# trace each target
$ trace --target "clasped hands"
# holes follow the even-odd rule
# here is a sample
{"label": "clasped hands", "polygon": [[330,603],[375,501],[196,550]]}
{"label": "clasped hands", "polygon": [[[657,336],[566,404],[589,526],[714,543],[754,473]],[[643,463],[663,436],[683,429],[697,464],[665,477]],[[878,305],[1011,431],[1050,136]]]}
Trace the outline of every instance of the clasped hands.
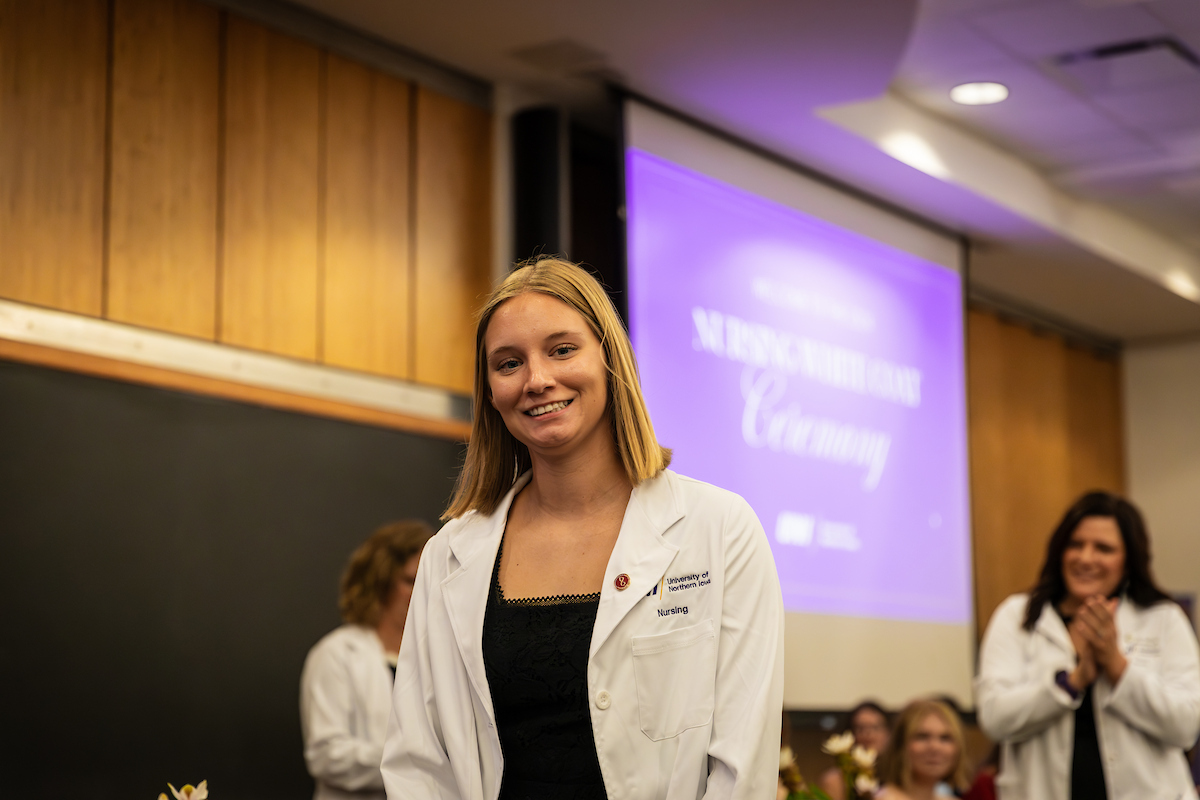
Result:
{"label": "clasped hands", "polygon": [[1101,670],[1107,676],[1111,684],[1115,687],[1123,674],[1128,663],[1120,649],[1115,617],[1118,600],[1094,596],[1087,599],[1077,610],[1068,629],[1077,657],[1076,667],[1067,677],[1074,688],[1081,692],[1093,683]]}

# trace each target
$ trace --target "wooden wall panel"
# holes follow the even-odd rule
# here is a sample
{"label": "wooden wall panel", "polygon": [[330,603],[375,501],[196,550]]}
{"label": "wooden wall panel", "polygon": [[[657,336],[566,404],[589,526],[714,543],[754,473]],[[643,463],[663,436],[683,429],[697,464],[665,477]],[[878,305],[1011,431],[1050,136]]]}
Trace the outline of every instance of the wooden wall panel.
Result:
{"label": "wooden wall panel", "polygon": [[110,238],[107,316],[111,319],[207,339],[215,337],[220,29],[218,9],[194,0],[115,0]]}
{"label": "wooden wall panel", "polygon": [[989,312],[973,310],[968,315],[968,383],[972,511],[978,631],[981,635],[995,607],[1008,595],[1029,588],[1036,579],[1048,537],[1064,511],[1082,491],[1092,488],[1121,489],[1121,426],[1117,365],[1088,351],[1071,348],[1062,338],[1003,321]]}
{"label": "wooden wall panel", "polygon": [[98,316],[102,310],[104,186],[108,33],[106,0],[0,0],[0,297]]}
{"label": "wooden wall panel", "polygon": [[1114,357],[1101,357],[1088,350],[1069,347],[1067,354],[1067,372],[1069,399],[1068,427],[1072,444],[1068,487],[1073,496],[1095,488],[1122,493],[1125,484],[1124,466],[1123,418],[1120,361]]}
{"label": "wooden wall panel", "polygon": [[411,279],[409,215],[410,209],[410,86],[404,82],[331,54],[327,63],[326,163],[325,198],[324,361],[329,364],[401,378],[410,378],[411,315],[409,289]]}
{"label": "wooden wall panel", "polygon": [[310,360],[316,358],[318,343],[319,199],[319,75],[322,56],[318,49],[230,14],[227,35],[223,258],[221,274],[219,341]]}
{"label": "wooden wall panel", "polygon": [[1007,595],[1030,586],[1036,575],[1046,537],[1063,508],[1067,490],[1067,430],[1063,386],[1063,355],[1057,341],[1007,324],[990,315],[971,312],[969,319],[969,386],[973,521],[978,619],[981,632],[994,607]]}
{"label": "wooden wall panel", "polygon": [[490,116],[487,112],[420,87],[417,91],[416,149],[415,380],[469,393],[472,387],[474,333],[473,316],[489,288],[490,236]]}
{"label": "wooden wall panel", "polygon": [[490,184],[491,116],[487,111],[411,85],[196,0],[0,0],[0,297],[468,392],[472,381],[472,317],[490,282]]}

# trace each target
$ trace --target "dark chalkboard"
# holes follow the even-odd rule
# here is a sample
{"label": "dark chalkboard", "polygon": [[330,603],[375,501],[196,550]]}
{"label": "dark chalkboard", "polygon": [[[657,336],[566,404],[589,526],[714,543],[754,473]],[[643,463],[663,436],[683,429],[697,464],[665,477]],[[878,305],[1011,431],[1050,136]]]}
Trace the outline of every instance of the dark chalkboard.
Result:
{"label": "dark chalkboard", "polygon": [[308,648],[339,623],[336,607],[337,581],[350,551],[380,523],[402,517],[419,517],[436,524],[461,460],[462,446],[448,441],[0,361],[0,714],[0,798],[156,798],[170,780],[175,786],[207,779],[213,800],[304,800],[314,788],[304,768],[297,707],[299,673]]}

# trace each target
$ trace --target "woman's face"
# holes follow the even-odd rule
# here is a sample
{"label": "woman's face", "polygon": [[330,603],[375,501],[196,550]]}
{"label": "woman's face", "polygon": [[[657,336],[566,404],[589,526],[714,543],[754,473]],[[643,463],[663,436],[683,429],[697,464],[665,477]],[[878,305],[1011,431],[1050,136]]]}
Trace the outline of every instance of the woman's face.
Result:
{"label": "woman's face", "polygon": [[530,292],[508,299],[495,310],[486,332],[484,346],[491,404],[500,414],[509,432],[535,455],[566,455],[602,437],[611,444],[611,431],[607,411],[607,369],[602,346],[582,316],[564,302],[545,294]]}
{"label": "woman's face", "polygon": [[909,739],[907,747],[912,780],[916,783],[925,784],[937,783],[949,777],[955,766],[959,753],[949,724],[937,713],[928,713],[918,722]]}
{"label": "woman's face", "polygon": [[1114,593],[1124,577],[1125,569],[1125,548],[1116,520],[1111,517],[1090,516],[1083,519],[1072,534],[1063,555],[1062,572],[1068,595],[1073,600],[1082,602],[1093,596],[1108,597]]}
{"label": "woman's face", "polygon": [[886,718],[881,714],[870,707],[860,709],[851,720],[851,730],[857,744],[872,750],[877,754],[881,753],[887,744],[889,733]]}

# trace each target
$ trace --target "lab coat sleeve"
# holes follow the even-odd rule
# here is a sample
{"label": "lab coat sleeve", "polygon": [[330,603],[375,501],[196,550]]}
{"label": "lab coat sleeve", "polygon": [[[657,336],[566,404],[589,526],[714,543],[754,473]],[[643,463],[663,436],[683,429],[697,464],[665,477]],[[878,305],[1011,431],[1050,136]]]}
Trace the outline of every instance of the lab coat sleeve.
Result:
{"label": "lab coat sleeve", "polygon": [[705,798],[711,800],[730,798],[760,798],[773,796],[776,790],[783,692],[783,611],[781,591],[773,559],[763,528],[749,505],[738,497],[725,520],[724,545],[725,550],[723,607],[719,640],[713,725],[709,749],[710,767]]}
{"label": "lab coat sleeve", "polygon": [[398,661],[388,732],[383,751],[382,771],[387,797],[396,800],[458,800],[460,793],[448,758],[435,695],[430,653],[429,618],[440,600],[440,589],[433,580],[438,570],[425,568],[436,557],[431,553],[436,539],[426,547],[411,601]]}
{"label": "lab coat sleeve", "polygon": [[305,738],[304,755],[309,772],[316,779],[335,787],[349,791],[384,788],[379,767],[382,754],[380,743],[357,737],[352,730],[350,720],[355,713],[352,671],[346,660],[350,655],[345,651],[322,643],[313,649],[306,660],[301,679],[302,726]]}
{"label": "lab coat sleeve", "polygon": [[1105,704],[1105,708],[1124,719],[1129,725],[1166,744],[1186,750],[1193,746],[1200,732],[1200,652],[1195,635],[1181,610],[1173,604],[1165,604],[1155,611],[1163,617],[1158,636],[1159,658],[1153,661],[1139,659],[1135,648],[1146,644],[1134,641],[1135,651],[1129,655],[1127,668]]}
{"label": "lab coat sleeve", "polygon": [[1027,600],[1023,594],[1007,598],[996,611],[986,631],[981,650],[979,675],[976,681],[977,712],[980,725],[989,737],[996,741],[1017,742],[1028,739],[1044,731],[1065,713],[1072,712],[1080,705],[1081,699],[1073,699],[1055,683],[1054,669],[1037,659],[1027,664],[1025,641],[1030,634],[1021,628]]}

